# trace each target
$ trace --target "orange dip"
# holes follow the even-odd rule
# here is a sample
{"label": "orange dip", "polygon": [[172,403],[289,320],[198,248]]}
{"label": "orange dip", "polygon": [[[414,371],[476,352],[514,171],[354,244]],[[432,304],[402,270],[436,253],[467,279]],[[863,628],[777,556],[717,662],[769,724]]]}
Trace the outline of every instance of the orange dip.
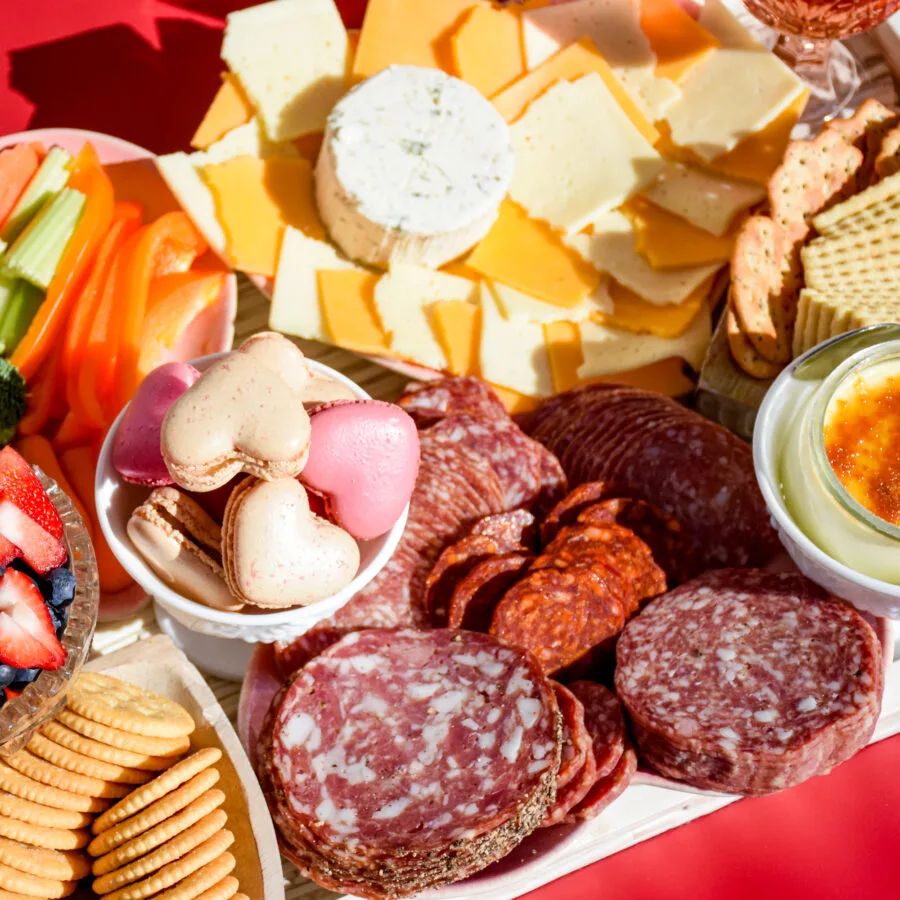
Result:
{"label": "orange dip", "polygon": [[827,457],[838,479],[850,495],[872,514],[895,525],[900,525],[900,375],[892,374],[887,377],[865,378],[859,374],[847,388],[842,387],[829,404],[824,429],[824,440]]}

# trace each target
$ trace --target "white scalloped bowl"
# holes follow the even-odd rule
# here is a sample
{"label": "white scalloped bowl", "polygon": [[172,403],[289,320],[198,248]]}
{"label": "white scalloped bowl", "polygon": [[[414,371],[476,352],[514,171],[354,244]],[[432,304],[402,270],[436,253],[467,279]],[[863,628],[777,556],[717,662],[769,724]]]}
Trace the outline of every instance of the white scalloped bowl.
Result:
{"label": "white scalloped bowl", "polygon": [[[377,575],[392,555],[404,530],[408,513],[408,505],[390,531],[376,539],[359,542],[361,563],[355,578],[341,591],[312,605],[273,612],[227,612],[211,608],[179,594],[159,578],[133,546],[126,532],[127,523],[134,509],[146,499],[151,490],[124,481],[112,464],[112,448],[124,410],[106,436],[99,459],[95,487],[98,518],[104,534],[115,556],[133,579],[176,621],[194,632],[211,637],[241,640],[250,643],[288,640],[303,633],[338,610]],[[337,380],[348,387],[361,399],[371,399],[367,393],[341,373],[313,360],[306,361],[317,374]],[[191,364],[202,371],[227,354],[221,353],[200,358]]]}

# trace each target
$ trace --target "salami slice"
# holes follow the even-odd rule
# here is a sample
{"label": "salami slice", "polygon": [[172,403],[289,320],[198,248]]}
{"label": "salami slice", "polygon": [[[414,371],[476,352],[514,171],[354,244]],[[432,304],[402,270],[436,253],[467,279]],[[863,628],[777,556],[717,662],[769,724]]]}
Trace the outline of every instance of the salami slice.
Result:
{"label": "salami slice", "polygon": [[500,551],[499,542],[483,534],[470,534],[446,548],[437,559],[426,580],[425,597],[425,608],[434,627],[446,627],[451,598],[458,584],[476,566],[485,560],[497,555]]}
{"label": "salami slice", "polygon": [[544,828],[549,827],[562,823],[573,809],[586,797],[597,781],[595,761],[592,754],[587,753],[581,766],[574,774],[573,778],[563,786],[559,788],[553,803],[544,818],[540,827]]}
{"label": "salami slice", "polygon": [[626,486],[607,481],[584,482],[569,492],[562,500],[551,509],[541,523],[540,532],[543,544],[548,544],[554,539],[561,528],[573,524],[581,512],[591,506],[610,499],[632,497],[632,490]]}
{"label": "salami slice", "polygon": [[642,759],[661,773],[698,787],[744,794],[766,794],[827,772],[868,743],[880,710],[884,660],[876,633],[857,611],[798,574],[779,574],[758,570],[736,569],[708,573],[651,602],[625,629],[617,645],[616,691],[628,712]]}
{"label": "salami slice", "polygon": [[541,517],[564,497],[568,489],[568,480],[565,471],[556,456],[542,445],[537,445],[540,447],[539,468],[541,487],[539,495],[534,505],[534,508]]}
{"label": "salami slice", "polygon": [[558,682],[553,681],[553,686],[562,718],[562,736],[561,759],[557,780],[557,793],[571,781],[583,767],[587,756],[592,753],[592,739],[585,723],[585,711],[581,702],[573,692]]}
{"label": "salami slice", "polygon": [[598,778],[603,778],[612,773],[624,752],[627,741],[627,734],[622,705],[614,693],[599,683],[588,681],[576,681],[569,685],[570,692],[581,702],[584,713],[584,721],[592,741],[592,751],[595,759]]}
{"label": "salami slice", "polygon": [[463,413],[491,418],[504,419],[509,418],[506,408],[491,388],[482,380],[472,377],[454,377],[426,383],[409,388],[396,403],[402,407],[421,425],[427,425],[445,416]]}
{"label": "salami slice", "polygon": [[262,736],[259,768],[262,784],[286,854],[321,884],[371,898],[397,898],[470,875],[506,854],[541,822],[553,799],[560,757],[561,723],[554,690],[530,656],[479,634],[439,629],[430,631],[364,631],[351,634],[310,662],[275,701]]}
{"label": "salami slice", "polygon": [[561,820],[565,824],[576,824],[596,818],[602,812],[626,790],[637,769],[637,756],[633,748],[628,744],[611,774],[597,779],[581,801]]}
{"label": "salami slice", "polygon": [[314,658],[347,635],[351,631],[327,624],[315,626],[291,641],[279,641],[274,643],[274,656],[276,670],[282,681],[286,681]]}
{"label": "salami slice", "polygon": [[524,549],[533,550],[536,542],[536,520],[532,513],[524,509],[517,509],[484,518],[475,523],[472,528],[471,533],[487,536],[497,541],[501,552],[510,552]]}
{"label": "salami slice", "polygon": [[458,583],[449,601],[448,627],[484,632],[489,630],[494,611],[500,600],[532,562],[533,557],[518,553],[503,553],[481,561]]}
{"label": "salami slice", "polygon": [[532,651],[548,674],[553,675],[577,664],[587,665],[596,656],[609,652],[625,621],[625,608],[620,596],[618,580],[609,579],[594,569],[573,566],[565,569],[544,569],[531,572],[512,587],[499,602],[492,618],[490,633],[505,643]]}

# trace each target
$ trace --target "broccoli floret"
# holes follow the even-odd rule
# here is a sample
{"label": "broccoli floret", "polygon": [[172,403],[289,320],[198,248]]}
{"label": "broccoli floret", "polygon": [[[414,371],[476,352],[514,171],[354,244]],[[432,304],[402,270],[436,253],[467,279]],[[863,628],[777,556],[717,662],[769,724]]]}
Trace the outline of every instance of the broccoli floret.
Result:
{"label": "broccoli floret", "polygon": [[11,442],[15,435],[17,426],[25,414],[27,405],[25,379],[16,367],[6,359],[0,358],[0,446],[4,446]]}

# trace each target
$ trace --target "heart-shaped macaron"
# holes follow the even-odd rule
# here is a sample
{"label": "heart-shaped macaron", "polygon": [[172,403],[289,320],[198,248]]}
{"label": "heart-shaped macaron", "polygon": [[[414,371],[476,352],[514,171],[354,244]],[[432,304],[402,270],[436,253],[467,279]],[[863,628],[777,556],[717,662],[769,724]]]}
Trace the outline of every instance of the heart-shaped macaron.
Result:
{"label": "heart-shaped macaron", "polygon": [[252,338],[236,352],[231,353],[204,372],[197,382],[172,405],[164,419],[161,434],[162,456],[175,483],[188,490],[210,491],[225,484],[242,471],[267,480],[297,475],[306,463],[309,447],[310,426],[300,390],[310,376],[302,352],[283,336],[268,333]]}
{"label": "heart-shaped macaron", "polygon": [[227,582],[233,595],[243,601],[264,608],[282,608],[313,603],[331,596],[351,582],[359,568],[360,555],[356,541],[345,531],[311,512],[306,490],[296,478],[286,478],[270,481],[247,478],[234,489],[226,509],[222,530],[223,563]]}
{"label": "heart-shaped macaron", "polygon": [[166,466],[160,448],[160,435],[163,420],[172,404],[200,378],[200,372],[192,366],[182,362],[172,362],[160,366],[149,373],[136,391],[123,416],[115,435],[112,452],[113,466],[126,481],[151,487],[172,485],[173,479]]}
{"label": "heart-shaped macaron", "polygon": [[354,537],[361,540],[372,539],[387,532],[399,518],[410,499],[417,475],[419,456],[419,439],[414,421],[402,408],[390,403],[372,400],[329,402],[310,411],[311,443],[309,459],[301,474],[302,481],[311,489],[325,498],[329,516]]}

